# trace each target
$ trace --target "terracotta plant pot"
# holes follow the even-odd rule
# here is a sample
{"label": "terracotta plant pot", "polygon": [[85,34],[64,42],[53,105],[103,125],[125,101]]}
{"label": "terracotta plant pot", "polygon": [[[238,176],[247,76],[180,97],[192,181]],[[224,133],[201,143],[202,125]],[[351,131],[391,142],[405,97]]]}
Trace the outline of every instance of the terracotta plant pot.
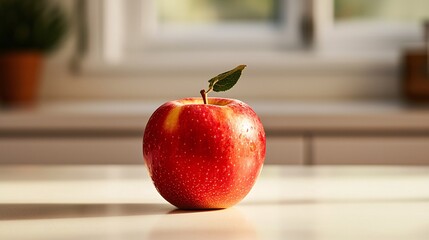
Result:
{"label": "terracotta plant pot", "polygon": [[9,52],[11,53],[0,54],[0,101],[7,106],[28,106],[36,104],[42,60],[42,54],[38,52]]}

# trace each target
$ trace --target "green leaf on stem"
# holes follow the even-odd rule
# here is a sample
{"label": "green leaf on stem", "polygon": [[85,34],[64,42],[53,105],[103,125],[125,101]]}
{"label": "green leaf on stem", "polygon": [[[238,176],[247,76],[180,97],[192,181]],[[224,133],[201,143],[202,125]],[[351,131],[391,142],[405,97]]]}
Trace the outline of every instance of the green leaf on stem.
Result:
{"label": "green leaf on stem", "polygon": [[211,90],[215,91],[216,92],[226,91],[232,88],[237,82],[241,75],[242,71],[246,66],[247,65],[240,65],[235,68],[229,71],[220,74],[215,77],[214,77],[208,81],[209,83],[209,88],[207,92]]}

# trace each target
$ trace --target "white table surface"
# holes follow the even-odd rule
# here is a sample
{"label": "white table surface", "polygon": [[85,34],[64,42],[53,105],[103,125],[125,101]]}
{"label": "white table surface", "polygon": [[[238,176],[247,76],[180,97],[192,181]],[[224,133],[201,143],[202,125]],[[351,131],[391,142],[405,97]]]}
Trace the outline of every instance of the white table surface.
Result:
{"label": "white table surface", "polygon": [[176,209],[161,198],[154,188],[143,166],[1,166],[0,171],[0,240],[27,239],[35,240],[66,239],[224,239],[331,239],[352,239],[393,240],[397,239],[418,240],[429,239],[429,167],[291,167],[265,166],[260,177],[250,194],[239,204],[229,209],[209,211],[181,211]]}

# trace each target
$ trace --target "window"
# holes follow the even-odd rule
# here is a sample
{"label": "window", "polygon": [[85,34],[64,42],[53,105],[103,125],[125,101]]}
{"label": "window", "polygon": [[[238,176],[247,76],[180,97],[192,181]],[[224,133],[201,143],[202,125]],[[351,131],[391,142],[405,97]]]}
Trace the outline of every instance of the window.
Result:
{"label": "window", "polygon": [[101,28],[101,30],[90,31],[92,59],[101,58],[108,64],[120,64],[126,61],[132,64],[139,64],[143,61],[157,62],[156,58],[165,55],[195,54],[202,51],[209,52],[241,52],[270,51],[287,48],[297,48],[300,44],[299,29],[302,12],[302,1],[298,0],[185,0],[178,1],[173,0],[96,0],[87,2],[92,14],[90,21],[93,28]]}
{"label": "window", "polygon": [[213,24],[237,22],[246,23],[274,23],[278,22],[280,17],[279,0],[265,0],[263,1],[257,0],[184,0],[180,1],[172,0],[158,0],[157,5],[158,19],[161,24],[188,25],[203,24]]}
{"label": "window", "polygon": [[400,52],[404,48],[417,45],[422,42],[422,27],[423,21],[429,17],[429,1],[425,0],[417,0],[413,1],[403,0],[380,0],[376,1],[366,0],[323,0],[320,4],[319,19],[322,23],[320,41],[322,51],[330,53],[351,53],[355,55],[387,56],[392,57]]}
{"label": "window", "polygon": [[370,0],[334,0],[334,15],[335,21],[367,20],[389,21],[404,22],[413,22],[417,23],[426,19],[429,18],[429,1],[425,0],[415,0],[411,1],[407,0],[380,0],[376,1]]}
{"label": "window", "polygon": [[[184,62],[179,56],[195,54],[194,59],[199,58],[202,53],[209,59],[211,53],[215,59],[223,52],[226,60],[229,54],[236,58],[241,54],[249,54],[261,52],[271,52],[278,53],[301,47],[305,36],[304,20],[314,21],[316,53],[320,55],[346,55],[355,57],[362,56],[394,58],[400,49],[417,44],[423,39],[420,21],[429,17],[429,0],[380,0],[376,1],[366,0],[180,0],[94,0],[87,1],[90,24],[90,62],[98,64],[123,65],[140,67],[167,61]],[[313,25],[309,28],[312,35]]]}
{"label": "window", "polygon": [[[233,0],[229,1],[215,0],[185,0],[181,1],[167,0],[157,0],[150,5],[146,2],[141,5],[144,9],[151,9],[152,15],[149,19],[150,14],[145,14],[141,16],[141,23],[147,22],[151,23],[140,33],[141,37],[131,36],[131,38],[140,39],[140,43],[130,45],[135,47],[129,51],[135,53],[138,48],[142,46],[143,41],[146,45],[146,49],[193,50],[228,49],[247,48],[270,47],[285,40],[281,33],[289,27],[282,17],[285,17],[282,7],[288,8],[282,5],[287,1],[275,0],[266,0],[262,1],[254,0]],[[133,32],[138,33],[139,29]]]}

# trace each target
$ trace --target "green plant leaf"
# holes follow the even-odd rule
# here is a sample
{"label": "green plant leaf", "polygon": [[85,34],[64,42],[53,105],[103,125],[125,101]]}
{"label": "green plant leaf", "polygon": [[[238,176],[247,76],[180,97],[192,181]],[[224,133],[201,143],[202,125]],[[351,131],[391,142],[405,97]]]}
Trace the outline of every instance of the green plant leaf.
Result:
{"label": "green plant leaf", "polygon": [[232,88],[237,82],[241,75],[242,71],[246,66],[247,65],[240,65],[235,68],[229,71],[220,74],[215,77],[214,77],[208,81],[209,83],[209,89],[207,92],[211,90],[215,91],[216,92],[226,91]]}
{"label": "green plant leaf", "polygon": [[20,51],[31,50],[35,51],[48,52],[57,47],[65,35],[69,27],[69,21],[66,12],[61,8],[62,4],[56,3],[60,1],[42,0],[0,0],[0,52]]}

